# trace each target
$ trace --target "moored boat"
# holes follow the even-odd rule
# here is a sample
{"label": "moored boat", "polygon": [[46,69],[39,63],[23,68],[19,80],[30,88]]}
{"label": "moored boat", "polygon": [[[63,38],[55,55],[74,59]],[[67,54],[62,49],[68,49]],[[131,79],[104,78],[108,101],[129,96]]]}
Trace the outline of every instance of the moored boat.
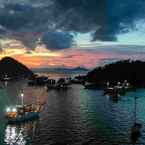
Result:
{"label": "moored boat", "polygon": [[28,85],[31,86],[42,86],[46,85],[47,81],[48,81],[48,77],[42,76],[37,76],[32,79],[28,81]]}
{"label": "moored boat", "polygon": [[116,94],[116,93],[120,95],[125,95],[126,92],[132,89],[131,85],[126,81],[128,80],[125,80],[122,84],[119,82],[116,84],[118,85],[112,86],[111,87],[109,82],[107,82],[106,87],[104,90],[104,94]]}
{"label": "moored boat", "polygon": [[19,123],[27,121],[29,121],[39,118],[39,114],[42,108],[42,105],[38,104],[31,104],[29,105],[18,105],[13,107],[9,107],[6,109],[6,113],[5,116],[9,124],[10,123]]}
{"label": "moored boat", "polygon": [[10,78],[6,73],[4,76],[0,78],[1,81],[8,81],[12,80],[11,76]]}
{"label": "moored boat", "polygon": [[38,119],[43,106],[43,104],[34,104],[24,105],[23,100],[23,94],[21,94],[22,100],[22,104],[20,105],[10,106],[6,108],[6,111],[5,116],[7,120],[8,123],[19,123],[29,121],[36,119]]}
{"label": "moored boat", "polygon": [[51,81],[48,83],[47,84],[47,90],[52,89],[63,90],[67,90],[71,84],[69,80],[70,79],[60,78],[57,82],[55,81]]}

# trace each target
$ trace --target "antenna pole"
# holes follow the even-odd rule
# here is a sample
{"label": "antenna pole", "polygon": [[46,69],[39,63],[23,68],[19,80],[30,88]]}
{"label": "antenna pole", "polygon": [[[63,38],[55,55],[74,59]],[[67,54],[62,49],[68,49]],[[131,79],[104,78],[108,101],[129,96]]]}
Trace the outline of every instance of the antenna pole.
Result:
{"label": "antenna pole", "polygon": [[136,89],[135,90],[134,103],[134,122],[135,124],[137,120],[136,119],[136,114],[137,106],[137,102]]}
{"label": "antenna pole", "polygon": [[23,107],[24,103],[24,95],[25,94],[21,93],[21,104]]}

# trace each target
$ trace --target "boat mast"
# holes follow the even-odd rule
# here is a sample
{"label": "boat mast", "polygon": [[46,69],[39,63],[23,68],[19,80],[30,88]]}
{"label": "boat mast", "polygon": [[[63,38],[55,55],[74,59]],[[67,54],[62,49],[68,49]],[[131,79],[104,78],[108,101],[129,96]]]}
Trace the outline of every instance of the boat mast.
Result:
{"label": "boat mast", "polygon": [[137,103],[136,90],[135,91],[134,104],[134,123],[136,123],[136,115]]}
{"label": "boat mast", "polygon": [[24,103],[24,95],[25,94],[21,93],[21,104],[23,107]]}
{"label": "boat mast", "polygon": [[[136,123],[137,119],[137,98],[136,93],[137,95],[136,90],[137,88],[135,86],[134,91],[134,123]],[[133,79],[134,77],[134,82],[135,84],[133,85],[136,85],[136,73],[134,71],[134,74]]]}

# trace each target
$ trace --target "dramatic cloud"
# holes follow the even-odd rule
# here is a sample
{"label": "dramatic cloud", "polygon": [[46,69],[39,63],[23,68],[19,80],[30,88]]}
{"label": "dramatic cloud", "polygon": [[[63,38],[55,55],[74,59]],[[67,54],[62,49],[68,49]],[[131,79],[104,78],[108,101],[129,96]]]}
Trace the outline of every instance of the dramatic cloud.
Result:
{"label": "dramatic cloud", "polygon": [[[145,18],[145,0],[34,0],[15,0],[11,1],[1,0],[0,3],[0,33],[1,37],[8,37],[16,39],[21,41],[27,46],[31,48],[35,47],[35,45],[39,37],[40,37],[47,46],[52,49],[62,49],[71,46],[73,38],[71,33],[83,33],[90,32],[92,35],[92,40],[113,41],[117,41],[117,35],[121,33],[125,33],[135,28],[135,23],[139,20]],[[61,30],[62,33],[56,33]],[[59,42],[62,40],[63,44]],[[54,42],[59,43],[57,44],[52,43]],[[58,37],[60,40],[58,41]]]}
{"label": "dramatic cloud", "polygon": [[42,38],[42,43],[43,41],[45,45],[46,43],[46,45],[50,50],[53,49],[51,50],[57,49],[61,49],[70,48],[73,42],[73,37],[72,35],[68,33],[58,32],[48,32],[44,34]]}

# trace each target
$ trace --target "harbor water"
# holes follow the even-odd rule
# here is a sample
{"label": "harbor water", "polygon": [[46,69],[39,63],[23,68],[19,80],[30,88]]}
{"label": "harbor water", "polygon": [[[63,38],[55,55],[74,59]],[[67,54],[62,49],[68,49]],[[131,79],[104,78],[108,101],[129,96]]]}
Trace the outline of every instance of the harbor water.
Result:
{"label": "harbor water", "polygon": [[[124,96],[120,96],[117,102],[112,101],[109,96],[105,96],[102,90],[89,90],[85,89],[82,85],[77,84],[73,84],[68,90],[51,90],[47,91],[46,87],[31,87],[27,85],[27,80],[22,80],[24,81],[11,82],[7,84],[1,83],[0,92],[0,145],[51,145],[55,144],[66,145],[125,145],[132,144],[130,137],[130,133],[134,118],[134,95],[138,96],[137,103],[137,121],[143,124],[141,132],[142,135],[139,139],[136,144],[145,145],[145,89],[137,89],[136,94],[133,92],[127,92]],[[40,115],[40,119],[35,121],[17,125],[8,125],[4,116],[5,110],[7,106],[12,105],[19,104],[20,100],[20,95],[23,90],[24,96],[24,102],[27,104],[32,103],[38,100],[41,102],[45,102],[44,108]]]}

